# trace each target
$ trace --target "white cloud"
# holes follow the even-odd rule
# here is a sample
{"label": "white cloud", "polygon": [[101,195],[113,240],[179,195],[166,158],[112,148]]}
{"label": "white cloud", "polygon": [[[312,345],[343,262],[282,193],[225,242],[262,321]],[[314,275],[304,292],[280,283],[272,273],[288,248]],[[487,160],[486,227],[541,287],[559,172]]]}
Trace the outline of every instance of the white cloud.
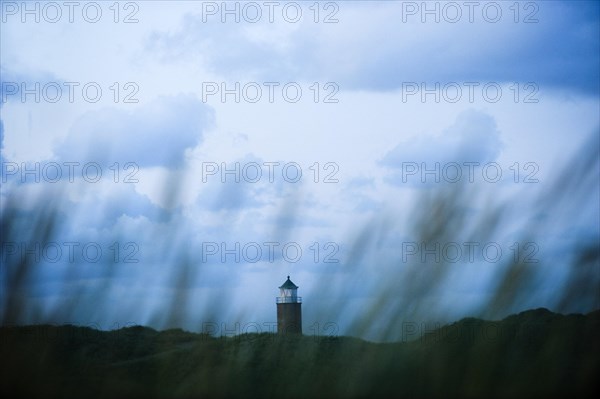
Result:
{"label": "white cloud", "polygon": [[141,167],[156,166],[176,167],[184,164],[184,153],[186,149],[196,147],[202,140],[204,131],[212,124],[212,111],[195,97],[190,95],[182,95],[175,97],[162,97],[129,112],[116,109],[105,109],[84,114],[71,128],[69,134],[55,151],[60,160],[73,159],[88,159],[108,165],[117,162],[124,164],[131,162]]}
{"label": "white cloud", "polygon": [[479,111],[469,110],[458,115],[456,121],[446,129],[437,135],[421,135],[405,140],[392,149],[382,160],[383,164],[390,166],[396,166],[400,163],[408,160],[427,163],[456,161],[464,159],[475,162],[487,162],[494,161],[500,153],[502,148],[500,135],[493,117],[488,114]]}

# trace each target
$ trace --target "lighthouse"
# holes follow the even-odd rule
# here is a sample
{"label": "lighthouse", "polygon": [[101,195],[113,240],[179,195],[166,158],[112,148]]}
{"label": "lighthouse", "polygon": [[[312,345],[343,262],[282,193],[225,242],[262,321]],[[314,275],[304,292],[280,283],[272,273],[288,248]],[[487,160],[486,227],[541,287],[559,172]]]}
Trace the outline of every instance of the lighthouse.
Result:
{"label": "lighthouse", "polygon": [[280,292],[280,296],[276,298],[277,310],[277,331],[281,334],[302,334],[302,329],[301,306],[302,298],[297,296],[297,291],[298,287],[290,280],[290,276],[287,276],[287,280],[279,287]]}

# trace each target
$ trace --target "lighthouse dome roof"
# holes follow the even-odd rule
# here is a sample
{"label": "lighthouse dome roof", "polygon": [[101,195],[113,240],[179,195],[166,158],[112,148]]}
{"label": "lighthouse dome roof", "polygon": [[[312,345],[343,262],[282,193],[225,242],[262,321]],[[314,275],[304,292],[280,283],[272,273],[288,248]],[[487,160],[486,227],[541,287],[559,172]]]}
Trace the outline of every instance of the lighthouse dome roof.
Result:
{"label": "lighthouse dome roof", "polygon": [[287,279],[282,286],[278,287],[281,289],[297,289],[298,287],[290,280],[290,276],[287,276]]}

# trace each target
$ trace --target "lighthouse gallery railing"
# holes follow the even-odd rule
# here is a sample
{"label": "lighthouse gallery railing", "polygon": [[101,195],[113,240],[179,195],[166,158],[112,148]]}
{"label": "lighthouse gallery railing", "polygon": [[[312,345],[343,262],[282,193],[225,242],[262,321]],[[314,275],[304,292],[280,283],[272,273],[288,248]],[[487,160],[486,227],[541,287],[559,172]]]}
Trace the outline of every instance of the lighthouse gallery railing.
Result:
{"label": "lighthouse gallery railing", "polygon": [[276,297],[276,303],[302,303],[302,297]]}

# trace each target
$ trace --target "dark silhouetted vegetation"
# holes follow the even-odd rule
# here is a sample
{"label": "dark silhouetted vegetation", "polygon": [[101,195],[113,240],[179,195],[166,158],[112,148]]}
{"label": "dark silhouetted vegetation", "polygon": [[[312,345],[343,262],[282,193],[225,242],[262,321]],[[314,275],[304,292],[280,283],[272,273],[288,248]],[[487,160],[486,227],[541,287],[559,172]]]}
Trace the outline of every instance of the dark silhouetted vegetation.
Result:
{"label": "dark silhouetted vegetation", "polygon": [[497,322],[469,318],[434,330],[409,342],[373,343],[350,337],[283,336],[274,334],[246,334],[229,337],[214,337],[177,330],[158,331],[145,327],[133,327],[101,332],[87,327],[44,325],[1,328],[2,395],[32,397],[284,397],[295,398],[318,397],[332,398],[457,397],[595,397],[598,392],[597,377],[600,373],[600,339],[600,311],[563,316],[544,309],[538,309],[511,316]]}

